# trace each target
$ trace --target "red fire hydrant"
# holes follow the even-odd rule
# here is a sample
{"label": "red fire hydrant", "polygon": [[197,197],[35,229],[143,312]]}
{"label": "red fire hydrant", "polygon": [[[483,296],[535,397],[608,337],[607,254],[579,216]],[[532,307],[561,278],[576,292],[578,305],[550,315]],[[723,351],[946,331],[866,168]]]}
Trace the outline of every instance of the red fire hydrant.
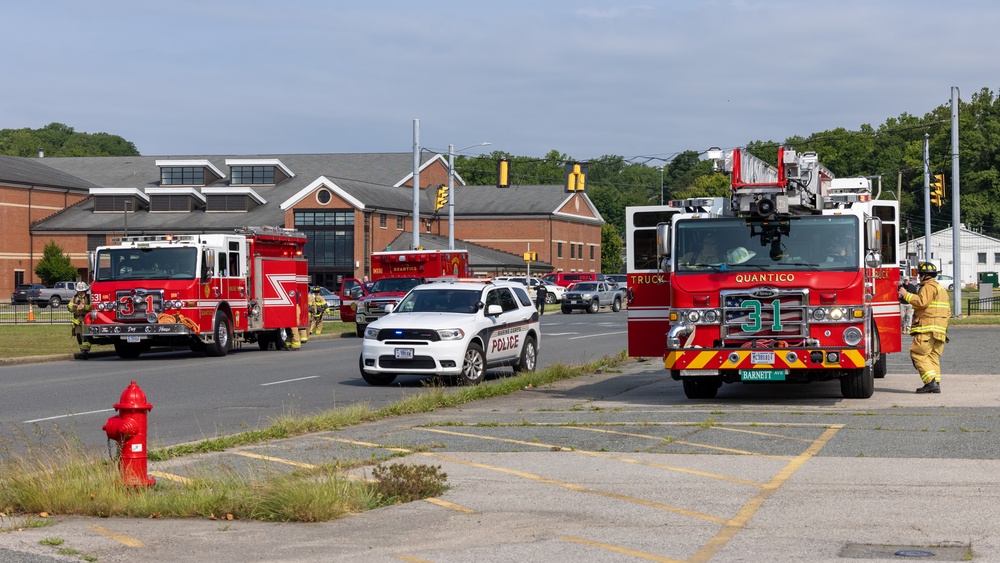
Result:
{"label": "red fire hydrant", "polygon": [[156,480],[147,476],[147,414],[154,406],[147,402],[146,395],[134,380],[130,385],[124,390],[118,403],[113,406],[120,413],[108,419],[102,429],[106,432],[108,439],[116,441],[120,448],[119,466],[124,483],[129,486],[155,486]]}

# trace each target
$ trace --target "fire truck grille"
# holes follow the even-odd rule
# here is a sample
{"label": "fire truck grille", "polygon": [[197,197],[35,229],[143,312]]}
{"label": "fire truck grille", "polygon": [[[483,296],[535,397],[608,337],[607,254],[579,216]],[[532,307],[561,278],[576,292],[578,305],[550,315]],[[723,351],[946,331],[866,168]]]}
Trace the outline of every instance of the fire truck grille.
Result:
{"label": "fire truck grille", "polygon": [[157,314],[163,311],[163,292],[159,290],[151,290],[138,289],[118,291],[116,295],[116,321],[148,321],[151,314],[154,318]]}
{"label": "fire truck grille", "polygon": [[765,288],[748,291],[730,291],[722,292],[721,299],[723,307],[723,325],[722,336],[724,341],[729,340],[745,341],[755,339],[789,339],[808,337],[807,309],[809,298],[808,290],[781,290]]}

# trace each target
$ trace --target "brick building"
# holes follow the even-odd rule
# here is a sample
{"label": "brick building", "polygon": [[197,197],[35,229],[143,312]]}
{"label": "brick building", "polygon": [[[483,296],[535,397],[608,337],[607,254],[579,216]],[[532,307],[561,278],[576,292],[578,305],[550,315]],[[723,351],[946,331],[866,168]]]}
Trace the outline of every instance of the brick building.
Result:
{"label": "brick building", "polygon": [[[10,157],[41,174],[45,172],[76,180],[74,195],[64,206],[21,219],[29,237],[43,245],[53,239],[83,267],[86,253],[115,236],[144,234],[222,232],[250,225],[278,225],[301,230],[310,238],[306,251],[315,282],[333,288],[344,278],[364,276],[369,270],[368,257],[372,251],[409,249],[412,241],[413,161],[411,153],[376,153],[366,154],[187,156],[153,157],[85,157],[30,159]],[[585,193],[566,193],[561,185],[496,188],[492,186],[467,186],[456,176],[454,192],[456,249],[467,246],[506,253],[506,260],[472,254],[474,271],[490,274],[523,270],[522,253],[529,248],[539,254],[538,273],[554,269],[599,272],[602,218]],[[447,160],[440,155],[426,153],[421,164],[419,234],[448,237],[447,209],[434,213],[435,187],[447,183]]]}

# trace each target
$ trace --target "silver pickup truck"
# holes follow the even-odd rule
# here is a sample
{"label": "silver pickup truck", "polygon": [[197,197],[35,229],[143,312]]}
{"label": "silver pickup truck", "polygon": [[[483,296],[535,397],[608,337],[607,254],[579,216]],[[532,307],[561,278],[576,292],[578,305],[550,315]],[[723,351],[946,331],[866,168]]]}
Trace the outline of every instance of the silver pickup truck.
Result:
{"label": "silver pickup truck", "polygon": [[621,309],[622,301],[622,294],[604,281],[594,281],[592,282],[579,282],[571,289],[564,293],[561,305],[561,312],[568,315],[575,309],[582,309],[589,313],[596,313],[601,307],[609,307],[612,311],[617,312]]}
{"label": "silver pickup truck", "polygon": [[41,308],[48,306],[56,308],[65,303],[70,302],[76,293],[76,281],[64,281],[62,282],[57,282],[50,288],[41,289],[38,296],[31,299]]}

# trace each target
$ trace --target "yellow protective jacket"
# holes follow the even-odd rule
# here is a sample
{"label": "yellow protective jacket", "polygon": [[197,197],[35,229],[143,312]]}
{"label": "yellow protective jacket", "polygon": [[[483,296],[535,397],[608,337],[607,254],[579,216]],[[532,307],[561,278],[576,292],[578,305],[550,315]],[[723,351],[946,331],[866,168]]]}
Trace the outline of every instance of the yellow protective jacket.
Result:
{"label": "yellow protective jacket", "polygon": [[910,334],[930,333],[937,336],[939,340],[944,340],[950,316],[949,296],[946,290],[932,277],[925,281],[921,282],[917,293],[907,293],[904,298],[914,308],[914,319]]}
{"label": "yellow protective jacket", "polygon": [[321,316],[325,311],[327,304],[326,300],[320,295],[313,295],[310,299],[309,305],[309,309],[310,313],[314,316]]}

